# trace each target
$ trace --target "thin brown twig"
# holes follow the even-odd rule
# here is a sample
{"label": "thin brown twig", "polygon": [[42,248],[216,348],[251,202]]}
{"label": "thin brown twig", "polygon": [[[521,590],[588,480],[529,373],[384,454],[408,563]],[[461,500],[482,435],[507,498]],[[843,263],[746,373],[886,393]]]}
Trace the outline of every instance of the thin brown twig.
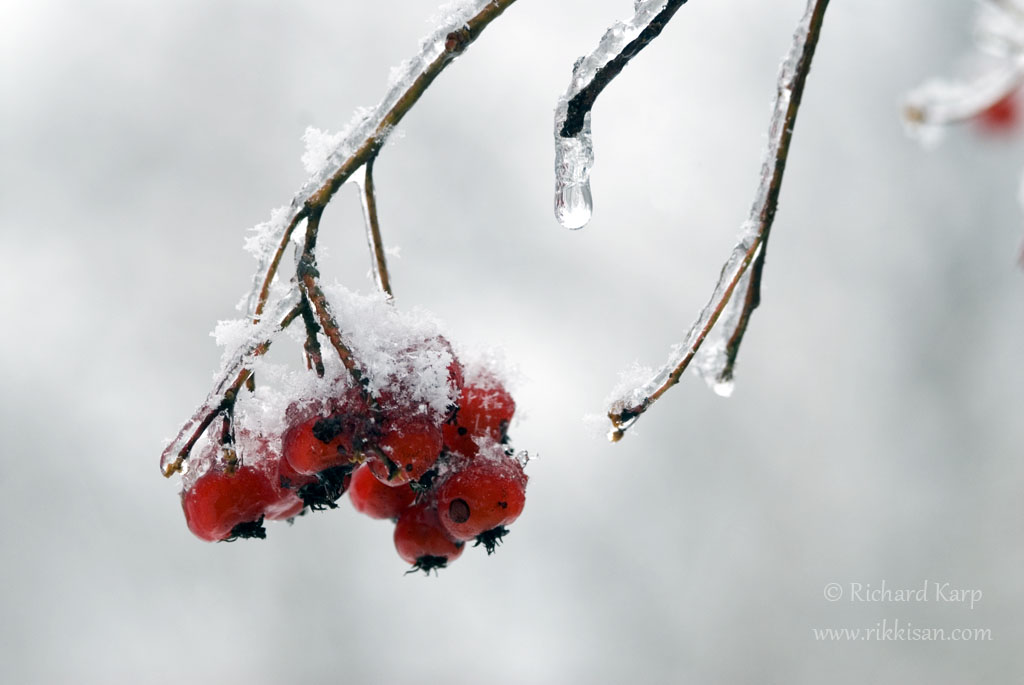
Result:
{"label": "thin brown twig", "polygon": [[304,344],[304,350],[307,361],[307,369],[314,369],[318,377],[323,378],[325,371],[318,335],[321,329],[317,322],[308,298],[303,296],[301,301],[303,321],[306,329],[306,340]]}
{"label": "thin brown twig", "polygon": [[800,50],[790,83],[780,80],[776,103],[780,103],[788,91],[788,101],[773,157],[764,163],[770,167],[769,181],[758,215],[754,217],[756,234],[748,244],[741,243],[734,249],[733,256],[741,249],[743,253],[730,276],[729,269],[732,258],[724,266],[711,301],[702,313],[711,312],[703,324],[691,331],[686,352],[664,376],[654,389],[637,402],[627,406],[620,404],[613,406],[608,415],[613,427],[609,436],[612,441],[620,440],[628,428],[658,399],[671,387],[676,384],[719,319],[744,274],[754,261],[755,263],[741,316],[736,329],[730,338],[730,344],[735,343],[726,367],[731,377],[733,363],[752,311],[760,301],[760,272],[763,268],[763,253],[774,219],[793,130],[803,91],[821,29],[828,0],[809,0],[809,19],[805,36],[795,35],[794,49]]}
{"label": "thin brown twig", "polygon": [[369,247],[371,252],[373,273],[378,286],[390,299],[393,295],[380,228],[377,210],[375,188],[373,177],[373,167],[376,157],[372,156],[366,163],[362,197]]}
{"label": "thin brown twig", "polygon": [[336,351],[343,365],[356,382],[358,387],[362,387],[363,371],[342,339],[341,330],[332,312],[327,298],[319,284],[319,272],[316,267],[315,250],[322,209],[313,209],[307,219],[307,226],[304,247],[296,269],[298,284],[303,296],[312,306],[316,314],[321,329]]}
{"label": "thin brown twig", "polygon": [[265,306],[269,295],[270,287],[284,253],[296,227],[308,214],[308,208],[304,207],[292,217],[283,234],[280,242],[273,256],[263,280],[258,299],[254,312],[254,323],[259,323],[259,317]]}

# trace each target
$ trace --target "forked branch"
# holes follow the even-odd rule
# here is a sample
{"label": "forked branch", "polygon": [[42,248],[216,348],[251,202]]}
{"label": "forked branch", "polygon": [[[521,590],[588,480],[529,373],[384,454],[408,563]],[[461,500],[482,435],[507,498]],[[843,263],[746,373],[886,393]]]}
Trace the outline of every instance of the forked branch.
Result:
{"label": "forked branch", "polygon": [[[762,167],[761,179],[749,219],[744,225],[741,237],[725,264],[711,298],[692,326],[684,341],[650,381],[614,402],[608,413],[612,428],[609,436],[612,441],[618,441],[640,416],[671,387],[677,383],[730,304],[734,304],[737,315],[724,322],[720,333],[725,339],[718,380],[724,381],[731,377],[735,358],[752,313],[760,301],[760,283],[766,244],[775,216],[794,125],[821,28],[828,0],[809,0],[805,13],[797,27],[790,51],[781,68],[774,107],[769,129],[769,145]],[[741,303],[730,303],[737,287],[752,264],[748,288]]]}
{"label": "forked branch", "polygon": [[[445,68],[476,39],[487,26],[517,0],[473,0],[453,13],[448,24],[423,43],[420,52],[402,66],[397,80],[374,110],[354,123],[319,171],[315,172],[284,210],[276,213],[270,223],[261,227],[261,233],[253,240],[260,263],[248,300],[247,313],[253,324],[249,335],[228,355],[217,382],[207,398],[161,454],[161,469],[167,477],[179,471],[199,438],[217,416],[231,411],[238,393],[243,386],[253,389],[251,363],[269,348],[272,338],[299,316],[306,314],[307,337],[306,354],[319,373],[322,366],[316,334],[309,319],[314,312],[319,326],[351,375],[359,382],[363,373],[342,340],[341,332],[320,286],[313,253],[320,216],[336,192],[360,167],[367,165],[367,201],[372,204],[372,225],[377,225],[372,183],[372,164],[391,132]],[[296,278],[291,287],[275,292],[274,285],[284,254],[292,240],[296,228],[304,219],[307,223],[306,243],[296,266]],[[385,290],[390,292],[382,249],[375,251],[375,262]],[[262,322],[268,309],[273,312],[288,312],[276,327]],[[379,228],[375,229],[374,239],[379,246]]]}

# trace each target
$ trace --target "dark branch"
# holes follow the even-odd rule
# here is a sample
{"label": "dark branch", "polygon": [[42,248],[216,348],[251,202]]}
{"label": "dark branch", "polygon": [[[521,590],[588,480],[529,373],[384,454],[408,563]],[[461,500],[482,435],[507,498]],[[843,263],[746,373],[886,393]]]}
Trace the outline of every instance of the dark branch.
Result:
{"label": "dark branch", "polygon": [[574,137],[583,129],[585,117],[592,109],[597,97],[612,80],[616,78],[629,61],[658,36],[675,13],[688,0],[669,0],[664,7],[641,32],[635,39],[631,41],[614,57],[599,69],[590,83],[569,100],[567,115],[559,134],[563,137]]}

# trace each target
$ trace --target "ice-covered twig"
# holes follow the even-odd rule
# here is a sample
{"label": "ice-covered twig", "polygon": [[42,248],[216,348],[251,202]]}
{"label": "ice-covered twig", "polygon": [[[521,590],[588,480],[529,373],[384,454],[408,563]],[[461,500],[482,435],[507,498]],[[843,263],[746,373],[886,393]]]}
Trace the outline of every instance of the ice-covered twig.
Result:
{"label": "ice-covered twig", "polygon": [[323,361],[321,348],[318,337],[321,328],[317,321],[308,298],[303,295],[301,302],[301,314],[306,330],[306,339],[304,346],[307,362],[307,369],[314,370],[319,378],[323,378],[326,371]]}
{"label": "ice-covered twig", "polygon": [[597,97],[635,55],[656,38],[674,14],[688,0],[637,0],[633,17],[626,21],[615,22],[605,33],[595,51],[575,63],[569,87],[559,100],[555,114],[555,215],[560,224],[569,229],[580,229],[589,221],[592,211],[592,201],[589,177],[593,162],[590,114]]}
{"label": "ice-covered twig", "polygon": [[393,295],[379,223],[377,211],[375,189],[372,172],[375,157],[371,157],[365,165],[365,171],[361,195],[368,243],[371,254],[372,271],[378,287],[391,298]]}
{"label": "ice-covered twig", "polygon": [[[597,97],[610,82],[619,74],[629,61],[657,37],[675,13],[688,0],[647,0],[637,4],[635,16],[626,23],[618,22],[609,28],[596,51],[583,59],[579,66],[574,69],[573,81],[566,93],[566,110],[559,132],[562,137],[575,137],[584,127],[584,118],[592,109]],[[623,41],[635,34],[624,46]]]}
{"label": "ice-covered twig", "polygon": [[485,28],[517,0],[467,0],[450,13],[442,26],[424,40],[417,54],[394,71],[390,88],[377,106],[368,112],[360,113],[347,132],[328,155],[322,167],[316,170],[294,197],[285,211],[276,213],[269,223],[259,227],[259,235],[251,242],[257,252],[259,263],[258,271],[263,277],[257,279],[247,301],[248,312],[256,319],[265,305],[282,257],[296,226],[314,210],[326,207],[332,197],[354,172],[379,153],[391,131],[403,118],[442,71],[475,40]]}
{"label": "ice-covered twig", "polygon": [[169,477],[180,470],[196,442],[218,415],[232,408],[239,392],[251,375],[250,364],[258,357],[267,352],[275,335],[293,322],[301,313],[302,306],[297,293],[279,303],[279,310],[287,312],[275,326],[264,323],[253,326],[253,334],[247,344],[233,355],[223,366],[217,377],[217,381],[207,398],[164,450],[161,456],[160,464],[165,476]]}
{"label": "ice-covered twig", "polygon": [[323,333],[331,343],[345,368],[355,381],[357,387],[362,387],[363,371],[350,350],[342,339],[341,330],[333,314],[329,303],[319,284],[319,272],[316,267],[315,250],[322,209],[313,209],[308,217],[304,247],[299,257],[296,272],[299,287],[303,297],[312,305]]}
{"label": "ice-covered twig", "polygon": [[676,346],[667,362],[650,381],[613,402],[608,414],[612,427],[609,437],[614,441],[621,439],[627,429],[659,398],[678,381],[722,316],[735,292],[750,268],[746,298],[735,306],[735,320],[723,321],[722,335],[729,343],[718,347],[717,365],[731,373],[735,350],[727,357],[729,345],[734,342],[737,350],[751,313],[759,300],[759,282],[765,244],[773,223],[793,129],[802,94],[820,32],[828,0],[809,0],[806,11],[797,27],[789,54],[781,66],[775,102],[769,128],[769,140],[759,185],[748,221],[744,224],[739,241],[724,265],[710,301],[701,311],[682,344]]}

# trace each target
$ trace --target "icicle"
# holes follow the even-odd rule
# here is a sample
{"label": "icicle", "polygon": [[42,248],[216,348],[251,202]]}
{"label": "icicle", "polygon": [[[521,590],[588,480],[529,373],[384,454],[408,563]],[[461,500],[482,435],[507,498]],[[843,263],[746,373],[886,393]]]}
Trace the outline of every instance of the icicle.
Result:
{"label": "icicle", "polygon": [[592,198],[590,184],[590,172],[594,160],[589,113],[585,116],[583,129],[575,136],[563,138],[560,134],[561,125],[556,117],[555,136],[555,168],[556,186],[554,204],[556,218],[563,227],[574,230],[581,228],[589,222],[592,214]]}

